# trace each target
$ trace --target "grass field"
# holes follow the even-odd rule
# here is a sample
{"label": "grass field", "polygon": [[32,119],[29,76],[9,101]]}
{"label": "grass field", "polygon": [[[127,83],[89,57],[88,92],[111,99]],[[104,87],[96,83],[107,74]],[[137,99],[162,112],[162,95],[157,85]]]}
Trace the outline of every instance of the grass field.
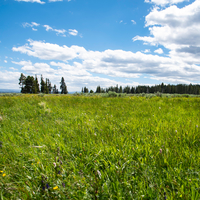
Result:
{"label": "grass field", "polygon": [[2,200],[18,199],[95,199],[173,199],[200,200],[200,194],[200,111],[200,98],[180,98],[155,97],[151,98],[141,97],[123,97],[111,98],[96,96],[91,97],[63,95],[22,95],[18,96],[0,96],[0,196]]}

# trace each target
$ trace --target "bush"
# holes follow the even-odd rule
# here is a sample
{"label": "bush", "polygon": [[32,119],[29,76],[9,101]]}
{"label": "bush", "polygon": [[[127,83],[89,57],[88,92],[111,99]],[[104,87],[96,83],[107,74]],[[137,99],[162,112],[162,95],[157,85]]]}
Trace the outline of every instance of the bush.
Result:
{"label": "bush", "polygon": [[109,97],[117,97],[118,96],[116,92],[109,91],[108,94]]}

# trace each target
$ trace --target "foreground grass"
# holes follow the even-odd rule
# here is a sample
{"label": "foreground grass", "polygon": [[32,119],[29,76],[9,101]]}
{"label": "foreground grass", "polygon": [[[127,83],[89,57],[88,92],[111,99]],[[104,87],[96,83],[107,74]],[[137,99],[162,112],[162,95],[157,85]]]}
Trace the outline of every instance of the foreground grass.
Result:
{"label": "foreground grass", "polygon": [[43,96],[35,95],[24,95],[20,96],[0,96],[0,199],[122,199],[200,199],[200,182],[199,178],[200,166],[200,115],[200,98],[164,98],[154,97],[150,99],[142,97],[111,98],[74,96],[50,95]]}

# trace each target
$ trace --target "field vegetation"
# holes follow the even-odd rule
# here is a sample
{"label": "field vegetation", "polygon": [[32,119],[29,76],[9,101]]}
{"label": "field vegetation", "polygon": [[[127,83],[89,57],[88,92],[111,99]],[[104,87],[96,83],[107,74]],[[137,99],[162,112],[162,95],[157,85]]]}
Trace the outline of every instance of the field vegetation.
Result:
{"label": "field vegetation", "polygon": [[85,96],[80,94],[70,95],[39,95],[35,94],[5,95],[0,96],[0,196],[2,200],[18,199],[95,199],[127,199],[175,199],[196,200],[200,199],[200,111],[200,98],[196,97],[182,96],[178,97],[158,95],[117,95],[109,94]]}

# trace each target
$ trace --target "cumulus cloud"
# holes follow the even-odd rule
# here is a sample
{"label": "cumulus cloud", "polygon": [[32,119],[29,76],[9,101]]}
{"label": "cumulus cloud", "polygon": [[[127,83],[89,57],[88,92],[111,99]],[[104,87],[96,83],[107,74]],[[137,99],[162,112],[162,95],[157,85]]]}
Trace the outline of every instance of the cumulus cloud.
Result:
{"label": "cumulus cloud", "polygon": [[85,49],[83,47],[75,46],[68,47],[64,45],[62,46],[56,45],[58,44],[47,43],[40,41],[27,40],[30,43],[20,47],[13,47],[12,50],[18,52],[19,52],[45,60],[59,60],[64,61],[71,60],[78,57],[78,55],[81,51],[85,51]]}
{"label": "cumulus cloud", "polygon": [[8,89],[19,89],[18,80],[20,76],[20,73],[19,72],[15,72],[6,70],[3,71],[3,70],[0,71],[0,75],[1,79],[0,80],[1,88]]}
{"label": "cumulus cloud", "polygon": [[161,10],[157,7],[152,10],[146,17],[146,25],[149,29],[151,36],[145,36],[143,37],[139,36],[135,36],[132,41],[142,40],[144,44],[157,45],[161,45],[170,50],[169,56],[174,59],[183,61],[189,64],[195,64],[200,65],[199,53],[198,49],[200,48],[200,1],[197,0],[192,3],[182,8],[179,8],[175,5],[169,7]]}
{"label": "cumulus cloud", "polygon": [[151,52],[150,49],[146,49],[142,52],[146,53],[150,53]]}
{"label": "cumulus cloud", "polygon": [[159,54],[163,54],[163,50],[160,48],[154,51],[154,52]]}
{"label": "cumulus cloud", "polygon": [[[86,86],[94,90],[96,89],[97,85],[101,85],[101,87],[108,87],[112,85],[121,84],[119,85],[126,86],[128,83],[124,84],[125,83],[115,81],[107,78],[103,78],[96,76],[92,76],[92,74],[87,71],[82,64],[75,62],[71,65],[61,62],[55,62],[53,61],[49,63],[51,64],[43,63],[36,63],[34,64],[30,61],[23,61],[17,62],[13,61],[13,64],[19,65],[23,67],[21,69],[25,72],[25,76],[26,74],[34,76],[36,74],[40,75],[42,73],[44,78],[49,78],[52,84],[56,84],[58,88],[59,88],[61,77],[64,77],[69,91],[80,91],[82,86]],[[128,84],[132,85],[136,86],[140,83],[134,82],[130,82]],[[18,79],[16,79],[17,83]]]}
{"label": "cumulus cloud", "polygon": [[7,60],[4,60],[4,63],[7,63]]}
{"label": "cumulus cloud", "polygon": [[[156,55],[147,54],[140,52],[134,53],[130,51],[116,50],[95,51],[87,51],[84,47],[76,46],[74,45],[70,47],[65,46],[60,46],[56,44],[46,43],[41,41],[37,41],[29,40],[29,44],[23,46],[17,47],[13,47],[13,51],[19,52],[42,59],[43,60],[48,60],[52,61],[49,65],[60,67],[60,74],[67,70],[70,74],[75,75],[76,73],[83,76],[87,76],[91,73],[102,74],[113,77],[134,78],[139,78],[143,74],[148,74],[152,77],[167,77],[172,80],[177,80],[200,81],[200,67],[193,63],[186,63],[183,59],[179,59],[172,57],[164,57]],[[80,62],[74,62],[73,66],[63,63],[69,60],[74,60],[72,59],[80,60]],[[24,69],[35,70],[35,65],[28,63],[22,64],[29,67]],[[55,60],[59,61],[56,64]],[[47,65],[46,67],[48,70],[49,68]],[[58,71],[54,72],[58,74]],[[158,51],[161,53],[161,50]]]}
{"label": "cumulus cloud", "polygon": [[34,3],[34,2],[42,4],[44,4],[46,3],[40,0],[16,0],[14,1],[23,2],[29,2]]}
{"label": "cumulus cloud", "polygon": [[13,67],[9,67],[9,69],[16,71],[19,70]]}
{"label": "cumulus cloud", "polygon": [[169,4],[172,4],[170,5],[180,3],[186,1],[190,1],[188,0],[145,0],[146,3],[151,3],[161,6],[165,6]]}

